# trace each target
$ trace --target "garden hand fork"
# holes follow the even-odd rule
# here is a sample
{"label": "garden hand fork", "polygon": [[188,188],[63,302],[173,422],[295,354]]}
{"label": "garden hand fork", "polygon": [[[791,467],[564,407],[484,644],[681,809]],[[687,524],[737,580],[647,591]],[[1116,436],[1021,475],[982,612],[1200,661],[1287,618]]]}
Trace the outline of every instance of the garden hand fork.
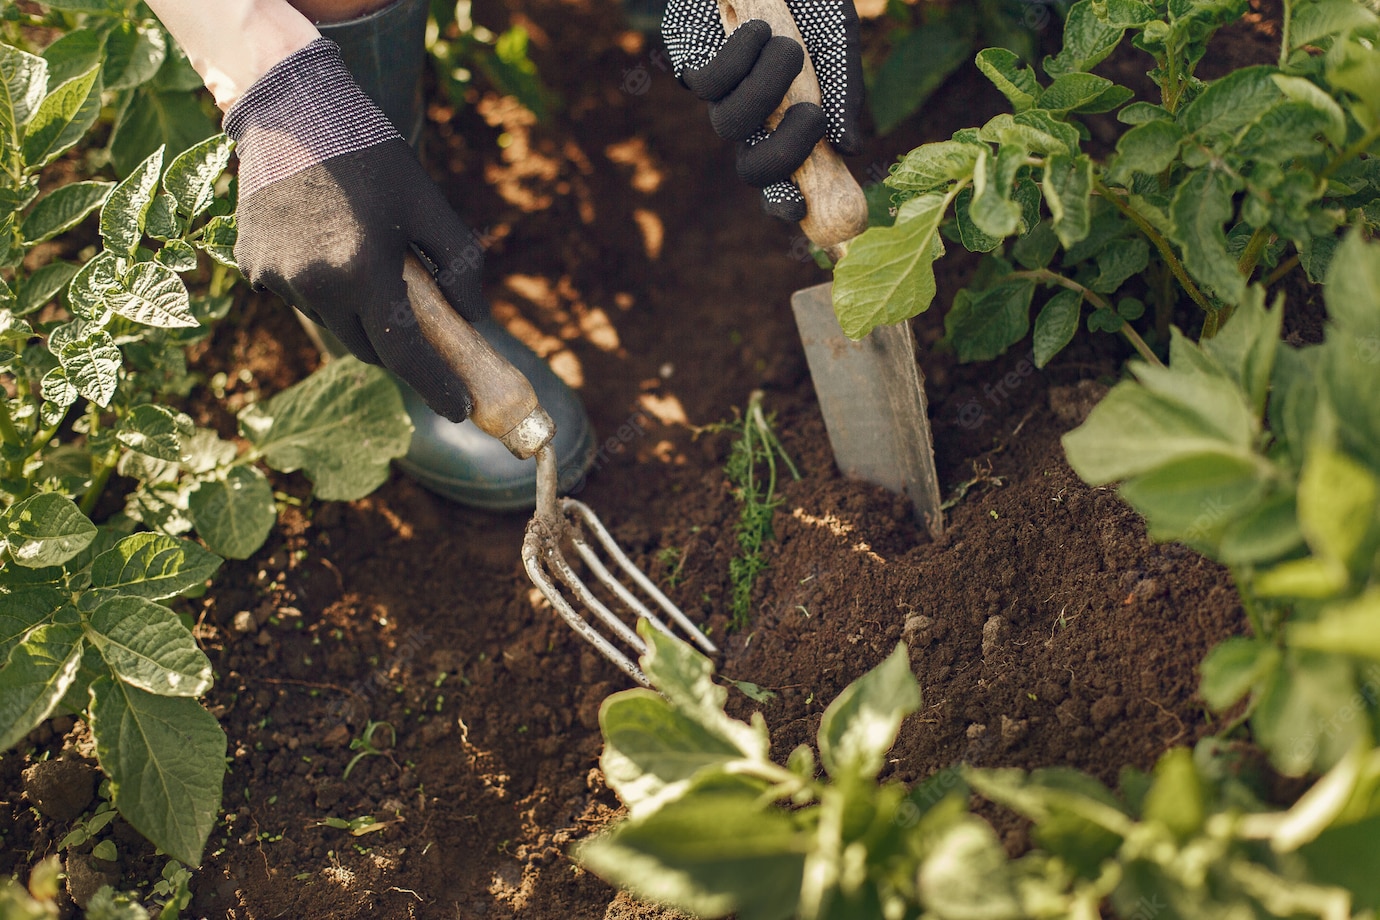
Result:
{"label": "garden hand fork", "polygon": [[[568,561],[563,550],[567,544],[574,549],[595,581],[633,614],[670,636],[675,634],[652,609],[657,607],[707,653],[715,653],[716,647],[662,591],[628,558],[593,511],[584,502],[557,496],[558,470],[552,442],[556,425],[540,405],[529,381],[497,352],[445,300],[428,269],[411,254],[404,259],[403,274],[413,311],[422,332],[470,392],[473,406],[470,417],[479,428],[499,440],[519,459],[537,458],[536,509],[525,535],[521,558],[528,576],[565,622],[635,681],[649,685],[639,666],[576,610],[556,583],[564,585],[580,605],[640,656],[646,645],[633,629],[601,600]],[[596,551],[596,544],[620,572],[654,602],[650,607],[617,577]]]}

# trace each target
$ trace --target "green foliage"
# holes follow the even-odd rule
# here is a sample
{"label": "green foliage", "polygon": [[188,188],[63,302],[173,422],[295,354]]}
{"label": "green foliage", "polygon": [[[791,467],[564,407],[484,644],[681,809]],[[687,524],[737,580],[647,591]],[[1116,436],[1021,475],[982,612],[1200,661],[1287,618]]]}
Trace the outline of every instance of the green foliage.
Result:
{"label": "green foliage", "polygon": [[1202,696],[1222,711],[1249,697],[1246,719],[1278,769],[1294,776],[1331,767],[1358,746],[1374,745],[1380,716],[1380,463],[1380,417],[1369,394],[1380,380],[1380,247],[1353,231],[1336,250],[1324,290],[1330,318],[1324,343],[1300,348],[1279,340],[1283,305],[1266,310],[1261,288],[1248,289],[1232,322],[1216,337],[1196,345],[1175,332],[1168,369],[1132,364],[1134,379],[1120,383],[1064,442],[1071,466],[1091,484],[1120,482],[1121,495],[1146,517],[1152,537],[1184,543],[1231,568],[1255,633],[1220,644],[1203,663]]}
{"label": "green foliage", "polygon": [[[845,333],[860,338],[879,324],[899,322],[928,309],[936,294],[933,262],[945,253],[942,237],[988,256],[975,281],[954,297],[945,338],[964,361],[991,359],[1025,338],[1030,328],[1029,309],[1036,305],[1035,355],[1041,367],[1066,346],[1086,315],[1088,329],[1124,334],[1146,359],[1168,344],[1170,318],[1182,299],[1202,310],[1202,338],[1211,338],[1243,302],[1253,277],[1268,280],[1301,263],[1312,280],[1320,281],[1345,226],[1380,227],[1380,70],[1375,63],[1380,17],[1354,0],[1288,0],[1278,65],[1242,68],[1212,82],[1193,75],[1214,32],[1246,11],[1245,0],[1080,0],[1069,9],[1061,52],[1043,61],[1043,78],[1010,49],[990,48],[977,54],[977,66],[1007,98],[1013,111],[911,151],[894,166],[886,183],[894,191],[895,221],[860,235],[836,267],[834,305]],[[1126,41],[1153,57],[1157,100],[1136,100],[1132,91],[1090,71]],[[1082,116],[1110,111],[1125,127],[1109,157],[1092,157]],[[1031,283],[1054,291],[1041,302],[1024,296]]]}
{"label": "green foliage", "polygon": [[528,53],[529,33],[520,25],[515,25],[498,35],[472,21],[469,4],[442,0],[431,0],[427,47],[432,59],[437,80],[455,107],[467,105],[467,95],[478,71],[497,92],[514,98],[541,121],[546,121],[560,103],[559,95],[542,81]]}
{"label": "green foliage", "polygon": [[[606,747],[600,761],[607,781],[629,809],[629,817],[575,849],[580,864],[635,895],[708,918],[735,914],[745,920],[928,918],[939,920],[1100,917],[1106,904],[1121,918],[1167,915],[1184,918],[1367,916],[1380,902],[1380,888],[1362,867],[1380,839],[1380,750],[1353,746],[1318,784],[1287,812],[1269,812],[1250,764],[1213,740],[1167,752],[1149,776],[1128,768],[1116,794],[1088,775],[1063,767],[1034,770],[957,768],[943,771],[911,790],[877,780],[902,722],[922,701],[904,645],[841,693],[822,716],[817,742],[824,773],[819,775],[810,746],[796,748],[784,768],[768,759],[769,735],[760,713],[745,723],[723,713],[726,691],[715,682],[711,663],[686,644],[645,628],[649,649],[641,664],[656,690],[630,690],[607,698],[599,714]],[[967,812],[969,789],[1031,822],[1032,851],[1011,861],[991,825]]]}
{"label": "green foliage", "polygon": [[[198,699],[212,684],[211,664],[172,605],[180,595],[202,590],[226,556],[243,559],[259,548],[277,518],[273,493],[258,462],[282,471],[304,470],[324,498],[361,498],[383,481],[390,460],[405,453],[412,429],[396,388],[382,371],[347,359],[239,414],[244,448],[196,425],[174,406],[198,381],[187,369],[186,347],[204,340],[229,309],[234,225],[225,171],[231,148],[223,134],[199,140],[174,157],[160,144],[129,166],[121,182],[76,177],[100,158],[76,157],[104,102],[129,107],[173,58],[160,28],[124,16],[124,4],[60,3],[44,24],[83,23],[38,55],[0,43],[0,348],[0,750],[14,746],[47,717],[62,711],[87,718],[115,809],[163,851],[190,865],[197,865],[220,804],[226,736]],[[98,524],[93,517],[113,477],[120,479],[123,510]],[[59,254],[35,269],[36,247],[46,243]],[[149,136],[119,147],[124,122],[117,122],[114,152],[137,149]],[[209,281],[210,291],[193,295],[182,274]],[[99,252],[82,248],[96,238],[87,220],[98,210]],[[206,547],[184,536],[195,527]]]}
{"label": "green foliage", "polygon": [[[783,500],[776,495],[778,457],[785,464],[793,479],[799,479],[799,474],[772,429],[773,419],[762,410],[763,393],[755,390],[750,396],[746,411],[733,421],[710,426],[707,430],[716,431],[727,430],[736,434],[725,469],[735,495],[742,505],[736,533],[741,552],[730,561],[729,573],[733,591],[731,606],[731,629],[745,629],[750,619],[753,586],[758,575],[768,567],[762,551],[765,543],[775,537],[772,521],[776,509]],[[766,468],[763,478],[762,465]]]}

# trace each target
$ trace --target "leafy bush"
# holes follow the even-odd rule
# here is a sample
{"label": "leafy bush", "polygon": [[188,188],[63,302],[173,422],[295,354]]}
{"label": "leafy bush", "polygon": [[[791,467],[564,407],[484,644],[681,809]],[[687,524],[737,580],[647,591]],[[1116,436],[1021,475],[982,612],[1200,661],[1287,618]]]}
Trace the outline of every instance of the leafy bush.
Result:
{"label": "leafy bush", "polygon": [[[211,666],[183,620],[164,602],[202,590],[225,556],[244,558],[260,547],[277,518],[273,491],[256,460],[283,471],[304,469],[323,498],[350,499],[365,495],[386,478],[388,461],[407,450],[411,427],[396,388],[382,371],[351,361],[336,361],[311,378],[239,414],[243,447],[195,424],[172,404],[195,385],[184,349],[206,337],[229,309],[234,230],[231,181],[222,175],[231,151],[223,134],[196,144],[167,163],[161,145],[119,182],[71,179],[81,169],[72,152],[98,119],[121,28],[105,23],[60,37],[42,57],[0,43],[0,387],[0,691],[0,749],[10,748],[57,709],[85,716],[120,813],[165,852],[196,865],[220,803],[225,734],[197,700],[212,684]],[[211,265],[209,292],[192,297],[180,274],[204,272],[201,252]],[[85,246],[84,221],[98,208],[101,248]],[[96,62],[75,71],[66,50],[96,47]],[[90,517],[122,496],[124,510],[98,525]],[[209,549],[180,537],[195,528]]]}
{"label": "leafy bush", "polygon": [[[599,715],[606,746],[600,762],[607,781],[629,809],[627,818],[579,846],[575,856],[585,867],[639,896],[705,917],[738,916],[744,920],[837,920],[1098,918],[1106,903],[1121,917],[1348,917],[1380,906],[1380,889],[1368,864],[1380,829],[1380,751],[1355,746],[1318,785],[1286,813],[1267,810],[1247,760],[1209,739],[1194,749],[1167,751],[1150,775],[1127,769],[1116,796],[1099,782],[1074,770],[949,769],[910,790],[877,779],[904,716],[919,708],[920,695],[904,645],[840,694],[821,718],[817,747],[828,778],[818,778],[811,747],[799,746],[783,768],[768,759],[769,733],[759,713],[746,724],[723,713],[726,691],[714,683],[711,663],[686,644],[647,628],[648,651],[641,664],[658,691],[630,690],[607,698]],[[966,811],[970,790],[1031,820],[1034,850],[1011,861],[991,825]]]}
{"label": "leafy bush", "polygon": [[[1201,310],[1203,337],[1211,338],[1242,301],[1257,270],[1278,275],[1299,260],[1314,282],[1322,279],[1342,228],[1351,223],[1380,226],[1380,161],[1367,156],[1380,140],[1380,18],[1355,0],[1289,0],[1278,66],[1246,67],[1209,83],[1193,75],[1215,30],[1246,12],[1247,0],[1081,0],[1069,9],[1061,52],[1044,60],[1045,84],[1009,50],[986,49],[976,63],[1010,101],[1014,111],[909,152],[886,179],[899,205],[893,225],[865,231],[837,265],[833,298],[845,332],[859,338],[879,324],[898,322],[927,309],[936,294],[932,262],[945,253],[945,238],[989,255],[972,285],[957,294],[946,317],[947,340],[964,361],[994,358],[1027,335],[1036,287],[1056,287],[1034,320],[1034,361],[1042,367],[1074,337],[1089,303],[1088,329],[1123,333],[1149,361],[1155,356],[1135,326],[1151,303],[1156,339],[1166,341],[1174,309],[1185,296]],[[1128,34],[1134,47],[1154,57],[1158,101],[1135,100],[1133,91],[1089,71],[1123,45]],[[1082,116],[1114,112],[1123,127],[1111,156],[1095,158]]]}

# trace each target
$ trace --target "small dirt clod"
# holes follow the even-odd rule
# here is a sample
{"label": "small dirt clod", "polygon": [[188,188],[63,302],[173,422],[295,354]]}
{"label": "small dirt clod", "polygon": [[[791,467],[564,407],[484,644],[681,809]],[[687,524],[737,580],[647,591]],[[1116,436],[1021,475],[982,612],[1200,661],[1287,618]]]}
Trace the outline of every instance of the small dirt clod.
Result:
{"label": "small dirt clod", "polygon": [[94,798],[99,774],[95,767],[81,760],[69,758],[61,758],[51,761],[36,763],[24,770],[22,776],[25,795],[41,814],[58,821],[71,821],[88,809]]}

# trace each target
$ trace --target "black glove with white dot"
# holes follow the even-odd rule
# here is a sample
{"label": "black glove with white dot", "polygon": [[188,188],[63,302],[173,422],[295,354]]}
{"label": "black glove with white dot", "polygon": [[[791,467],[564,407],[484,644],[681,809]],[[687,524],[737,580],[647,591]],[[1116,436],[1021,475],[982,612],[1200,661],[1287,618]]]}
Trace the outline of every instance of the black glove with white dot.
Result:
{"label": "black glove with white dot", "polygon": [[775,110],[804,64],[804,50],[791,38],[772,35],[768,24],[760,20],[745,21],[730,35],[726,35],[715,0],[670,0],[661,27],[677,78],[709,104],[711,124],[720,137],[738,142],[737,172],[743,181],[762,189],[764,210],[787,221],[799,221],[806,215],[806,201],[790,178],[820,139],[826,136],[842,155],[859,153],[863,146],[857,122],[863,95],[858,19],[852,0],[786,0],[818,75],[823,107],[801,102],[789,108],[776,129],[768,131],[763,121]]}

